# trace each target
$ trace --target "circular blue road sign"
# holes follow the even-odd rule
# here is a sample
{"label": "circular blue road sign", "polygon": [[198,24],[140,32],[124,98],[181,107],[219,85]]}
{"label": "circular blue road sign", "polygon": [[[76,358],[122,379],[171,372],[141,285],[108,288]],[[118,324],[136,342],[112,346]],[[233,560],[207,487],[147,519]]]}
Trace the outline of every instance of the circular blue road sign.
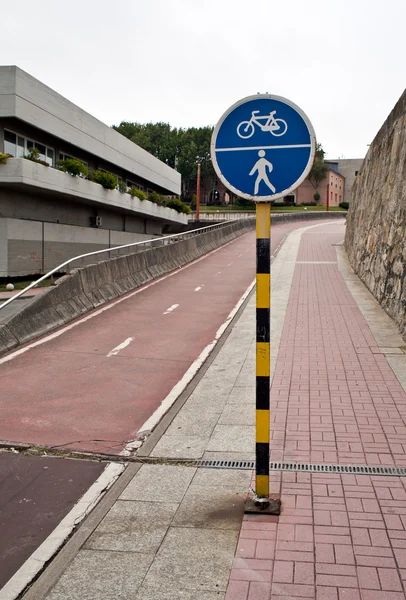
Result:
{"label": "circular blue road sign", "polygon": [[214,130],[211,142],[211,159],[217,175],[227,188],[241,197],[258,202],[269,202],[288,195],[306,178],[313,165],[316,142],[312,124],[302,110],[290,101],[284,98],[267,94],[260,94],[242,99],[229,108],[220,119]]}

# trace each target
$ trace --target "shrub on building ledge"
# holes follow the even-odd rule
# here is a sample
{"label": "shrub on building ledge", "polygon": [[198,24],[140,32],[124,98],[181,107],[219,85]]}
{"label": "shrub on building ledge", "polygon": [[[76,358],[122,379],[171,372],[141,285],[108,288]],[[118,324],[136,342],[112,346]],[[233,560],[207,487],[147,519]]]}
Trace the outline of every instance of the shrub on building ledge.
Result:
{"label": "shrub on building ledge", "polygon": [[88,167],[84,163],[77,159],[72,158],[68,158],[57,163],[57,168],[62,171],[67,173],[73,176],[88,176]]}
{"label": "shrub on building ledge", "polygon": [[9,155],[0,152],[0,164],[6,164],[9,157]]}
{"label": "shrub on building ledge", "polygon": [[126,193],[128,188],[127,189],[127,185],[124,180],[120,180],[118,184],[118,190],[122,193]]}
{"label": "shrub on building ledge", "polygon": [[164,196],[155,192],[150,192],[148,196],[148,200],[151,202],[156,204],[160,206],[166,206],[167,204],[167,198]]}
{"label": "shrub on building ledge", "polygon": [[24,157],[24,158],[33,162],[35,162],[44,166],[49,167],[49,165],[47,162],[40,159],[40,153],[39,149],[35,147],[30,147],[32,148],[28,148],[28,152]]}
{"label": "shrub on building ledge", "polygon": [[171,199],[166,202],[166,204],[167,208],[171,208],[175,210],[179,213],[189,214],[191,211],[190,207],[188,206],[179,199],[175,198],[176,199]]}
{"label": "shrub on building ledge", "polygon": [[89,180],[98,183],[104,187],[105,189],[109,189],[114,190],[117,186],[118,182],[116,177],[110,173],[104,171],[96,170],[97,171],[90,172],[88,176]]}
{"label": "shrub on building ledge", "polygon": [[147,195],[141,190],[134,186],[131,186],[130,189],[130,193],[131,197],[136,197],[140,200],[143,201],[147,199]]}

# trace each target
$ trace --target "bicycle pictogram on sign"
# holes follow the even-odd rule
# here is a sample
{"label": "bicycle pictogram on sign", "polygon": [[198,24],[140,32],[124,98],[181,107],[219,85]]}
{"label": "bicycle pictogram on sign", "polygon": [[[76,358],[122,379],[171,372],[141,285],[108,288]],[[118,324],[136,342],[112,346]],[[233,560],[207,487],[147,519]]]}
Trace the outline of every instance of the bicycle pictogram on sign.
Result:
{"label": "bicycle pictogram on sign", "polygon": [[261,110],[252,110],[251,118],[247,121],[241,121],[237,127],[237,133],[240,138],[245,139],[251,138],[255,131],[255,125],[259,127],[264,132],[269,132],[274,136],[279,137],[285,134],[288,128],[287,122],[283,119],[275,117],[276,110],[271,111],[269,115],[258,116]]}

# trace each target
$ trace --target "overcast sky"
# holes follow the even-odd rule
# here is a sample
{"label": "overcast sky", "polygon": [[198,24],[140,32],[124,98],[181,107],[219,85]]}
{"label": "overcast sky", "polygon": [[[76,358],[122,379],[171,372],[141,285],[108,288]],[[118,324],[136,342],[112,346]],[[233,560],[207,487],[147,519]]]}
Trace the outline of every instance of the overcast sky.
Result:
{"label": "overcast sky", "polygon": [[278,0],[115,0],[71,0],[67,2],[21,0],[1,3],[1,24],[0,64],[17,65],[107,124],[118,124],[123,120],[146,122],[164,121],[178,127],[214,125],[226,109],[242,97],[267,92],[288,98],[301,107],[313,123],[318,141],[322,144],[329,158],[352,158],[364,156],[370,143],[406,86],[406,0]]}

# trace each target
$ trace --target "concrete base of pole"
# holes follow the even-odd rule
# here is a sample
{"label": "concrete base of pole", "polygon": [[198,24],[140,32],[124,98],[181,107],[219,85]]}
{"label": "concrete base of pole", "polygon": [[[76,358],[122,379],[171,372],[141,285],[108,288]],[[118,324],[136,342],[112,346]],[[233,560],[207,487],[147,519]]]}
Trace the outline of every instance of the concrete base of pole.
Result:
{"label": "concrete base of pole", "polygon": [[281,507],[281,500],[273,498],[254,498],[256,499],[250,497],[246,500],[244,510],[244,514],[257,514],[280,515]]}

